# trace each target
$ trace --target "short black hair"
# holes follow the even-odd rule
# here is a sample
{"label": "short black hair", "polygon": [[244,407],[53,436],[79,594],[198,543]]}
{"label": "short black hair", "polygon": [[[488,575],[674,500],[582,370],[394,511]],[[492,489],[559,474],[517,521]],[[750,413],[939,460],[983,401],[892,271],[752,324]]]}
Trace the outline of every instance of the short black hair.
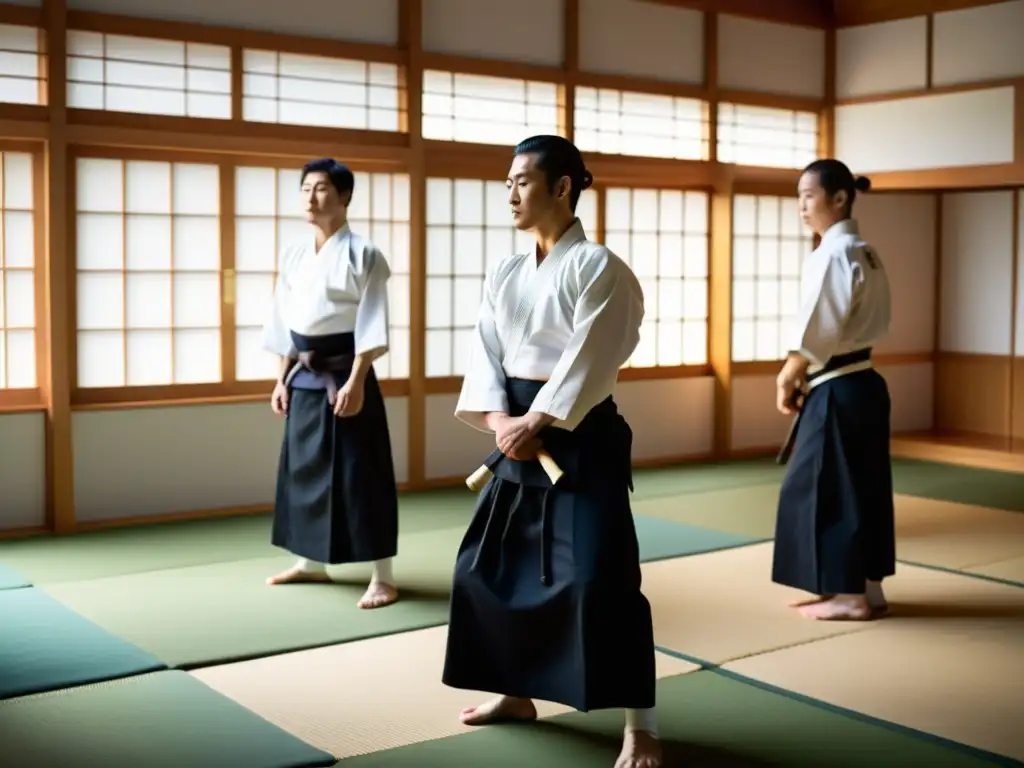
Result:
{"label": "short black hair", "polygon": [[539,135],[525,139],[515,147],[514,155],[529,154],[537,154],[536,168],[544,172],[549,192],[554,193],[555,186],[562,177],[570,178],[570,207],[574,214],[581,192],[593,185],[593,176],[585,167],[581,152],[572,142],[560,136],[554,135]]}
{"label": "short black hair", "polygon": [[351,194],[354,190],[354,175],[348,167],[331,158],[323,158],[309,162],[303,166],[300,181],[300,187],[309,173],[321,172],[326,174],[330,182],[344,199],[346,193],[348,193],[348,202],[351,203]]}
{"label": "short black hair", "polygon": [[846,164],[836,159],[828,158],[815,160],[804,169],[803,174],[812,173],[816,175],[819,183],[830,198],[842,191],[847,193],[846,216],[851,215],[857,191],[868,192],[871,187],[870,179],[863,176],[854,176]]}

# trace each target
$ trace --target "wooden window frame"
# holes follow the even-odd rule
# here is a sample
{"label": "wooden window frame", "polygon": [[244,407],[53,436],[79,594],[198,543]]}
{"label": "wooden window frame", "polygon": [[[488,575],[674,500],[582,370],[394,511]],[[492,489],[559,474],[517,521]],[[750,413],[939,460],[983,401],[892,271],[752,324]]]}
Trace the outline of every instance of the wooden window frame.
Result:
{"label": "wooden window frame", "polygon": [[[72,289],[69,304],[71,350],[72,406],[77,410],[207,403],[255,402],[268,399],[273,388],[273,380],[238,381],[234,379],[236,347],[235,298],[235,175],[237,167],[271,167],[279,169],[294,169],[301,166],[302,159],[277,156],[240,157],[228,155],[170,150],[73,146],[69,150],[69,247],[71,251],[69,280],[73,287],[77,282],[77,240],[75,229],[77,202],[75,195],[76,166],[79,158],[213,164],[219,168],[220,183],[221,319],[221,357],[222,381],[198,384],[176,384],[83,388],[77,385],[77,345],[76,290]],[[346,162],[354,172],[406,173],[392,165],[354,159]],[[381,387],[386,396],[408,395],[409,378],[382,379]]]}
{"label": "wooden window frame", "polygon": [[33,265],[35,358],[36,370],[36,385],[31,388],[0,388],[0,414],[25,411],[40,411],[45,409],[45,399],[44,385],[49,358],[45,332],[49,317],[46,295],[46,227],[45,148],[37,142],[0,139],[0,153],[29,153],[32,159],[33,231],[34,259]]}

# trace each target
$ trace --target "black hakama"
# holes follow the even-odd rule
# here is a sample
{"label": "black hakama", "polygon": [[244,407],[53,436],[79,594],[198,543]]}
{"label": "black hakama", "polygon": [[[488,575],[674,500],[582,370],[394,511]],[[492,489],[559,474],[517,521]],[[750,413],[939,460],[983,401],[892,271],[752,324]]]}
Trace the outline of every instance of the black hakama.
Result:
{"label": "black hakama", "polygon": [[289,401],[280,458],[271,543],[301,557],[328,564],[374,561],[397,554],[398,526],[398,502],[390,438],[383,395],[372,367],[365,377],[363,409],[356,415],[340,418],[334,415],[328,391],[342,387],[350,374],[354,360],[354,337],[352,333],[313,337],[292,333],[293,343],[304,360],[289,381]]}
{"label": "black hakama", "polygon": [[[776,526],[772,581],[818,595],[865,593],[865,581],[879,581],[895,573],[894,497],[890,454],[890,395],[884,378],[872,368],[839,375],[811,389],[799,414],[793,450],[781,488]],[[834,358],[809,380],[857,361],[870,359],[870,349]]]}
{"label": "black hakama", "polygon": [[[479,495],[476,511],[459,550],[454,576],[443,683],[452,687],[558,702],[581,711],[606,708],[647,708],[655,705],[655,657],[651,609],[641,590],[639,548],[630,505],[632,432],[610,397],[593,409],[573,432],[548,426],[538,436],[565,474],[554,488],[537,461],[517,462],[496,451],[486,460],[495,475]],[[526,413],[543,382],[510,379],[506,386],[512,416]]]}

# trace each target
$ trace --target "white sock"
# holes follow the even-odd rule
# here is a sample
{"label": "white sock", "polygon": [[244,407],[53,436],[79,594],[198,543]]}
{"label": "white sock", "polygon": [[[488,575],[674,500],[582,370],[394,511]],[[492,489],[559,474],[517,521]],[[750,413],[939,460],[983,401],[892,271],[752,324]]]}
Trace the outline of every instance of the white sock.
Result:
{"label": "white sock", "polygon": [[656,714],[656,710],[654,707],[645,709],[625,709],[626,731],[643,731],[655,738],[659,738],[659,733]]}
{"label": "white sock", "polygon": [[865,597],[872,608],[884,607],[887,603],[880,581],[866,581]]}
{"label": "white sock", "polygon": [[326,564],[304,558],[299,558],[299,559],[294,569],[307,573],[326,573]]}
{"label": "white sock", "polygon": [[390,586],[395,586],[395,582],[392,571],[392,558],[386,558],[374,562],[374,566],[373,575],[371,581],[375,583],[381,583]]}

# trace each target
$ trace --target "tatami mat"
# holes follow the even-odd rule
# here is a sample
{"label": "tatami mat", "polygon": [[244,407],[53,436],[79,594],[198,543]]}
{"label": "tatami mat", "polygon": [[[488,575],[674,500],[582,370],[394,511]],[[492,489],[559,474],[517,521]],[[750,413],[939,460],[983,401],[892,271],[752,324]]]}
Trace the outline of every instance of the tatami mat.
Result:
{"label": "tatami mat", "polygon": [[769,542],[731,550],[643,565],[643,590],[652,605],[656,645],[694,658],[718,664],[731,660],[845,633],[863,631],[865,624],[816,622],[801,619],[786,605],[790,600],[806,597],[805,593],[778,586],[770,581],[773,544]]}
{"label": "tatami mat", "polygon": [[[339,758],[393,748],[479,729],[462,726],[457,717],[462,708],[484,702],[493,694],[453,689],[441,684],[447,630],[446,626],[195,671],[193,676],[285,730]],[[658,677],[682,674],[699,669],[696,665],[657,653]],[[537,701],[541,718],[569,711],[561,705]]]}
{"label": "tatami mat", "polygon": [[896,458],[892,461],[895,490],[903,494],[1020,512],[1024,511],[1024,474],[1020,473],[978,468],[930,461]]}
{"label": "tatami mat", "polygon": [[[765,768],[772,765],[793,768],[992,768],[993,762],[972,751],[833,711],[823,707],[730,678],[716,671],[699,671],[659,680],[657,698],[660,731],[665,752],[664,768]],[[450,737],[342,760],[338,768],[611,768],[622,744],[622,710],[604,710],[587,713],[570,713],[525,726],[493,726]]]}
{"label": "tatami mat", "polygon": [[[173,522],[152,526],[136,526],[88,532],[65,537],[42,536],[0,542],[0,561],[23,574],[37,586],[220,563],[229,561],[273,557],[281,552],[271,545],[271,514]],[[474,495],[464,488],[400,495],[400,549],[408,536],[430,531],[466,526],[472,514]]]}
{"label": "tatami mat", "polygon": [[[266,578],[289,567],[294,561],[284,554],[271,558],[249,559],[49,585],[47,591],[62,602],[103,627],[153,653],[170,666],[186,668],[240,660],[438,625],[446,622],[452,570],[465,528],[457,527],[405,535],[394,568],[403,598],[386,610],[361,611],[355,605],[365,589],[371,570],[369,563],[330,569],[341,583],[266,586]],[[643,560],[656,560],[744,545],[752,539],[722,532],[653,518],[637,518],[636,525]]]}
{"label": "tatami mat", "polygon": [[29,581],[16,571],[1,564],[0,565],[0,590],[24,588],[30,585]]}
{"label": "tatami mat", "polygon": [[1009,560],[1005,560],[968,568],[968,572],[1013,582],[1024,585],[1024,557],[1018,557]]}
{"label": "tatami mat", "polygon": [[632,506],[635,514],[719,530],[735,535],[761,539],[772,538],[774,534],[779,485],[775,484],[743,486],[727,489],[635,501]]}
{"label": "tatami mat", "polygon": [[897,575],[886,583],[893,616],[870,624],[870,629],[732,662],[725,669],[796,693],[982,749],[1024,760],[1024,731],[1021,726],[1024,703],[1024,658],[1024,590],[1017,587],[911,566],[901,566]]}
{"label": "tatami mat", "polygon": [[181,672],[168,671],[69,690],[0,702],[0,765],[18,768],[255,768],[301,768],[332,765],[336,760],[271,724]]}
{"label": "tatami mat", "polygon": [[94,624],[61,604],[37,588],[0,590],[0,700],[144,673],[165,668],[161,661],[134,645]]}
{"label": "tatami mat", "polygon": [[372,566],[367,564],[330,569],[340,583],[267,586],[266,578],[293,565],[292,557],[246,560],[55,585],[47,588],[56,598],[112,632],[148,650],[172,667],[188,667],[239,660],[438,625],[447,621],[451,568],[462,532],[459,528],[409,535],[402,555],[395,560],[394,572],[402,590],[400,601],[384,610],[361,610],[355,605],[366,588]]}
{"label": "tatami mat", "polygon": [[[897,494],[895,499],[896,509],[897,557],[903,561],[959,570],[974,570],[974,566],[1005,561],[1024,556],[1024,514],[1004,510]],[[634,504],[635,514],[724,531],[731,534],[763,539],[773,537],[778,495],[778,485],[760,485],[639,501]]]}
{"label": "tatami mat", "polygon": [[1024,514],[998,509],[910,496],[897,496],[897,557],[904,561],[944,567],[958,570],[1024,556]]}

